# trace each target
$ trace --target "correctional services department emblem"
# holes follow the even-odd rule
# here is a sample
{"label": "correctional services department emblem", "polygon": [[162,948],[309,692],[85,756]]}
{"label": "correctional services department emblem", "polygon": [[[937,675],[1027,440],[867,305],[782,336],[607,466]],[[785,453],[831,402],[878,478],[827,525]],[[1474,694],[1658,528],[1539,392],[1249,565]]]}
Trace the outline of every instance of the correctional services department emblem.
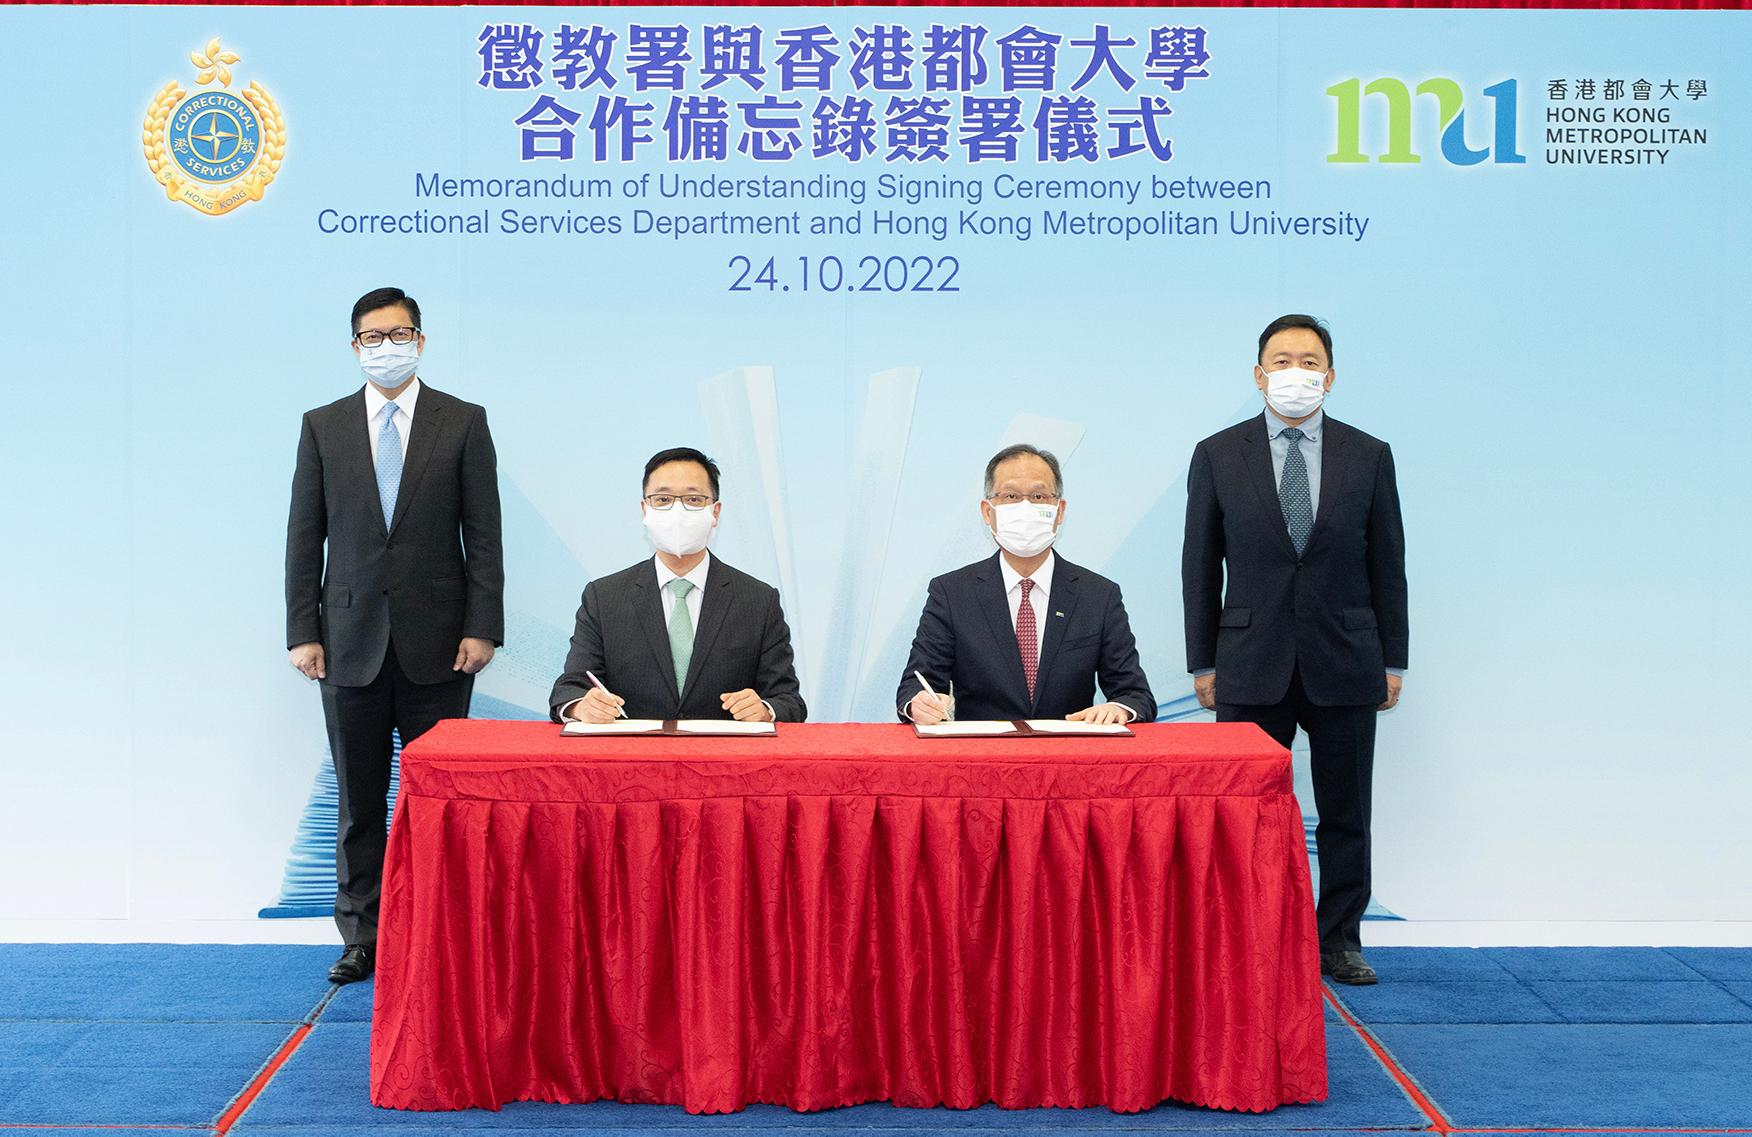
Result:
{"label": "correctional services department emblem", "polygon": [[253,80],[237,94],[231,93],[232,67],[241,58],[214,38],[201,50],[189,53],[196,70],[197,89],[190,95],[173,79],[159,91],[145,117],[142,142],[148,167],[171,200],[181,200],[205,214],[219,216],[249,201],[259,200],[278,172],[285,152],[285,128],[279,109],[264,87]]}

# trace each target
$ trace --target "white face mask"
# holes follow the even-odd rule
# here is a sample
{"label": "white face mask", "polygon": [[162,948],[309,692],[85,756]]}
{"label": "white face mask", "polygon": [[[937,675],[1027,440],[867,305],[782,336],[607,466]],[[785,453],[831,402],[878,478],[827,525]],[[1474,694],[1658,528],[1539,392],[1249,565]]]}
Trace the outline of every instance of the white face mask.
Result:
{"label": "white face mask", "polygon": [[1298,368],[1287,368],[1266,373],[1267,384],[1266,393],[1267,402],[1282,417],[1290,419],[1301,418],[1312,414],[1323,402],[1327,372]]}
{"label": "white face mask", "polygon": [[387,340],[374,347],[360,346],[358,356],[361,370],[374,385],[387,390],[396,388],[413,376],[418,366],[420,351],[417,340],[403,345],[397,345]]}
{"label": "white face mask", "polygon": [[1018,557],[1027,558],[1040,554],[1052,545],[1056,536],[1055,522],[1058,515],[1058,506],[1023,502],[993,506],[995,521],[992,531],[997,543],[1005,550]]}
{"label": "white face mask", "polygon": [[696,511],[687,509],[678,502],[666,510],[655,509],[647,505],[643,516],[644,525],[653,543],[658,550],[674,556],[688,556],[703,550],[707,545],[716,520],[712,506]]}

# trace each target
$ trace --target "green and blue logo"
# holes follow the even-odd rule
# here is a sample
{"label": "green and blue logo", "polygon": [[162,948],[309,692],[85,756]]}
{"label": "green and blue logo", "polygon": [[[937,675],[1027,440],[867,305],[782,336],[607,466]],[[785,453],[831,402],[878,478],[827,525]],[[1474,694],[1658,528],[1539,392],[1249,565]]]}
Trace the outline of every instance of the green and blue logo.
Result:
{"label": "green and blue logo", "polygon": [[1458,82],[1448,78],[1427,78],[1413,90],[1402,80],[1383,76],[1364,85],[1359,78],[1348,79],[1328,87],[1325,92],[1337,102],[1334,149],[1325,160],[1330,163],[1368,163],[1373,159],[1362,150],[1362,125],[1365,96],[1380,96],[1386,105],[1386,150],[1372,160],[1385,164],[1416,164],[1423,160],[1413,147],[1413,96],[1431,95],[1437,100],[1441,157],[1450,165],[1471,166],[1490,160],[1496,164],[1525,164],[1526,158],[1517,150],[1517,80],[1509,79],[1484,88],[1482,94],[1490,100],[1493,129],[1492,146],[1478,150],[1468,145],[1466,134],[1466,95]]}

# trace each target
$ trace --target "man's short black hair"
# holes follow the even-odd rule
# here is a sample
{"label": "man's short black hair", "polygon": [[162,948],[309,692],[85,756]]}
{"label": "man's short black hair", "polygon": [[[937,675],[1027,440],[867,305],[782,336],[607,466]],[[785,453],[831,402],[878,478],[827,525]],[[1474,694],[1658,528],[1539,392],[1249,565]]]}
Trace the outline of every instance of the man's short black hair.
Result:
{"label": "man's short black hair", "polygon": [[394,287],[383,287],[368,292],[358,299],[353,307],[351,315],[351,330],[354,335],[358,334],[360,321],[366,315],[374,311],[392,306],[402,306],[409,312],[414,328],[419,331],[421,324],[421,314],[417,302],[402,290]]}
{"label": "man's short black hair", "polygon": [[1258,346],[1258,360],[1263,361],[1265,347],[1272,336],[1284,330],[1302,328],[1313,331],[1321,341],[1325,349],[1329,367],[1333,364],[1332,342],[1331,335],[1324,322],[1313,316],[1304,314],[1286,314],[1272,321],[1260,335]]}
{"label": "man's short black hair", "polygon": [[676,447],[661,451],[651,457],[645,465],[641,488],[643,494],[651,476],[656,469],[670,462],[690,462],[698,464],[706,470],[713,498],[720,498],[720,473],[718,465],[700,450],[689,447]]}
{"label": "man's short black hair", "polygon": [[1052,472],[1055,495],[1062,496],[1063,482],[1060,464],[1056,456],[1050,452],[1029,444],[1019,443],[1004,448],[991,458],[986,466],[984,476],[984,495],[989,498],[994,490],[996,469],[1003,462],[1019,456],[1030,455],[1037,457],[1046,463]]}

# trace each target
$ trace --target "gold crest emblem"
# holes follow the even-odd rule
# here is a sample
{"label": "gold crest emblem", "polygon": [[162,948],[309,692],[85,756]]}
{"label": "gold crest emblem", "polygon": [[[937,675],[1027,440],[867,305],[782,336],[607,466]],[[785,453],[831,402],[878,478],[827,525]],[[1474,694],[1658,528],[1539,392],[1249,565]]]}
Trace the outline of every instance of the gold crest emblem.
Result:
{"label": "gold crest emblem", "polygon": [[157,94],[147,112],[142,137],[147,166],[170,200],[181,200],[202,213],[217,217],[249,201],[259,200],[280,169],[285,150],[285,126],[280,111],[267,90],[254,80],[235,94],[229,91],[238,54],[224,49],[218,37],[189,55],[196,70],[196,89],[191,95],[172,79]]}

